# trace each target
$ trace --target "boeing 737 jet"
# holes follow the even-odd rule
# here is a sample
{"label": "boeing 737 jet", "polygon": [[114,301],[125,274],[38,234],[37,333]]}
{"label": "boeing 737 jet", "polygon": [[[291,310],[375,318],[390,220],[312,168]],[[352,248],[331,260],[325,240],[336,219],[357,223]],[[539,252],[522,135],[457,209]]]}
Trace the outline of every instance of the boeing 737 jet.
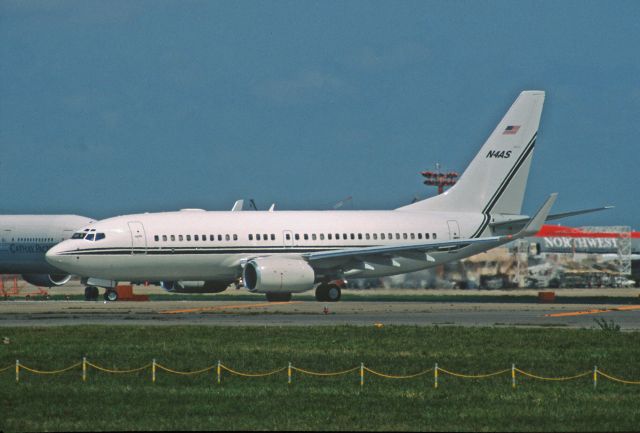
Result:
{"label": "boeing 737 jet", "polygon": [[22,274],[22,278],[26,281],[37,286],[49,287],[63,285],[69,281],[70,275],[48,263],[45,258],[45,253],[54,245],[71,237],[74,232],[92,222],[92,219],[75,215],[0,215],[0,274]]}
{"label": "boeing 737 jet", "polygon": [[553,193],[532,219],[520,214],[545,96],[544,91],[524,91],[518,97],[455,185],[443,194],[392,210],[382,211],[298,211],[210,212],[194,209],[173,212],[140,214],[115,217],[90,224],[47,252],[47,260],[54,266],[75,274],[90,278],[89,282],[106,288],[105,298],[115,300],[118,294],[111,289],[119,281],[163,281],[163,286],[178,291],[221,292],[233,283],[241,284],[251,292],[264,293],[269,301],[289,300],[292,294],[314,289],[318,301],[338,301],[345,279],[378,277],[416,271],[467,257],[539,231],[545,221],[563,215],[548,215],[557,195]]}

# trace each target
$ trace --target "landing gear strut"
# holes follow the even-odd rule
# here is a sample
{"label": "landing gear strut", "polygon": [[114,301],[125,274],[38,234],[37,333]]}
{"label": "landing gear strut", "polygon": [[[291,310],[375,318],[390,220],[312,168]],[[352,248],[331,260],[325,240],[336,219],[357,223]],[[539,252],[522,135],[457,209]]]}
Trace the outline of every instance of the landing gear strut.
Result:
{"label": "landing gear strut", "polygon": [[324,283],[319,285],[316,289],[315,296],[317,301],[322,302],[336,302],[340,300],[341,296],[341,288],[337,284],[329,283],[331,284]]}

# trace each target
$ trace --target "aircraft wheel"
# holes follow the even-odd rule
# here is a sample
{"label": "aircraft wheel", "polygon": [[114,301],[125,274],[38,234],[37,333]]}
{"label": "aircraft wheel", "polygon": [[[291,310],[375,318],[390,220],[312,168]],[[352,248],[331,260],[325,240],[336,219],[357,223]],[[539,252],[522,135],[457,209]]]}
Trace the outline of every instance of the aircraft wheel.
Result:
{"label": "aircraft wheel", "polygon": [[105,290],[104,299],[107,301],[113,302],[117,301],[118,297],[118,295],[117,291],[110,289]]}
{"label": "aircraft wheel", "polygon": [[315,297],[318,302],[325,302],[329,300],[328,297],[328,292],[329,286],[325,284],[321,284],[316,288],[315,293]]}
{"label": "aircraft wheel", "polygon": [[336,302],[340,300],[341,296],[341,290],[339,286],[335,285],[332,284],[327,287],[326,294],[326,300],[330,302]]}
{"label": "aircraft wheel", "polygon": [[292,293],[266,293],[266,297],[268,302],[287,302],[291,301],[292,297]]}
{"label": "aircraft wheel", "polygon": [[85,289],[85,300],[88,301],[93,301],[97,300],[99,295],[99,291],[97,287],[93,286],[87,286]]}

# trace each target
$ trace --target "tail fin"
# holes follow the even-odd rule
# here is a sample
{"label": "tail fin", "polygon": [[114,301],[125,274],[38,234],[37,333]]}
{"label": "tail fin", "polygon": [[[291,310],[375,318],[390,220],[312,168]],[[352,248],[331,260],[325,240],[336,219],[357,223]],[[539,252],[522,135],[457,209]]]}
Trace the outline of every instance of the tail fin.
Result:
{"label": "tail fin", "polygon": [[489,213],[520,214],[545,96],[544,91],[522,91],[518,97],[455,185],[443,194],[399,208],[401,210],[460,211]]}

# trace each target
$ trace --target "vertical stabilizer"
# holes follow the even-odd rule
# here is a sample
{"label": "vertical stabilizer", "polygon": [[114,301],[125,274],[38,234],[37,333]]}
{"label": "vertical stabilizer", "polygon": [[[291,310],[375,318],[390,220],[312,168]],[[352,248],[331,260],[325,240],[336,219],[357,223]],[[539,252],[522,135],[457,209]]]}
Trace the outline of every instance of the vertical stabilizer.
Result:
{"label": "vertical stabilizer", "polygon": [[440,195],[399,208],[399,210],[413,210],[479,212],[484,213],[520,214],[545,96],[544,91],[522,91],[518,97],[462,175],[456,185]]}

